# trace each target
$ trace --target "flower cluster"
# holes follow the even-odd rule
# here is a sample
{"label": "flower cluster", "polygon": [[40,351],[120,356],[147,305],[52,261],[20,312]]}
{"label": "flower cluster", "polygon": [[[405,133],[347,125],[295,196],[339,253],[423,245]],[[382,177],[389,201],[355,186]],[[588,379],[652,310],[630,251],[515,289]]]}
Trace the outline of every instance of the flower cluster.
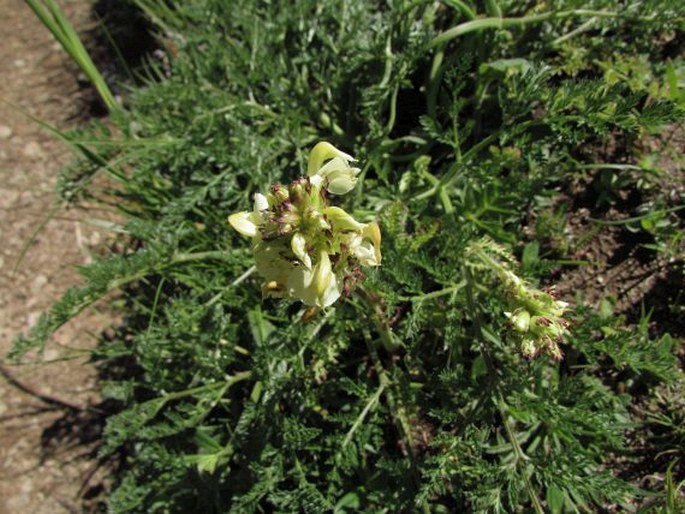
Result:
{"label": "flower cluster", "polygon": [[532,287],[526,284],[516,275],[510,271],[506,271],[503,275],[507,291],[513,308],[511,312],[505,312],[514,330],[521,335],[521,353],[528,358],[532,358],[540,354],[546,354],[559,361],[563,355],[559,346],[568,332],[569,322],[563,317],[568,304],[557,299],[554,289],[543,291]]}
{"label": "flower cluster", "polygon": [[348,294],[362,277],[361,266],[379,266],[381,261],[380,247],[381,235],[377,222],[360,223],[344,210],[329,204],[329,194],[342,195],[352,190],[360,170],[349,165],[355,159],[326,142],[320,142],[310,152],[307,177],[299,178],[287,186],[274,184],[268,194],[255,193],[253,211],[238,212],[228,217],[229,224],[241,234],[251,238],[257,269],[265,281],[262,287],[264,296],[295,298],[310,306],[325,308],[335,302],[343,292]]}
{"label": "flower cluster", "polygon": [[557,299],[555,289],[540,290],[527,283],[512,271],[516,259],[503,247],[487,238],[469,244],[467,251],[467,264],[476,269],[484,270],[495,275],[509,304],[510,311],[504,313],[508,319],[511,327],[518,337],[521,352],[525,357],[530,358],[545,354],[557,360],[561,359],[563,355],[559,345],[563,343],[568,331],[569,322],[564,317],[568,304]]}

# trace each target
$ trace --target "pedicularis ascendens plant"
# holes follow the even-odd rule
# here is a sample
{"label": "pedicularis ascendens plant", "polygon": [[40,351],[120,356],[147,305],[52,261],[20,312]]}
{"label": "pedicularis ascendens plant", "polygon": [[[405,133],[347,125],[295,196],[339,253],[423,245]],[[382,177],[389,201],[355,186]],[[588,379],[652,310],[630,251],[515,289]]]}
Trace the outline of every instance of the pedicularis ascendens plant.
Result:
{"label": "pedicularis ascendens plant", "polygon": [[[680,468],[668,460],[682,450],[675,428],[669,436],[644,429],[635,413],[661,387],[676,387],[681,376],[674,353],[678,341],[651,323],[647,308],[634,327],[612,313],[609,299],[597,310],[554,276],[583,265],[584,245],[601,226],[579,215],[578,205],[593,205],[592,220],[609,218],[611,189],[595,200],[591,186],[576,200],[573,194],[587,177],[613,175],[592,185],[631,187],[641,210],[660,204],[663,216],[678,217],[677,196],[663,194],[635,141],[683,118],[683,61],[675,56],[684,16],[680,2],[420,0],[305,0],[276,2],[263,0],[134,1],[163,34],[160,49],[141,72],[145,83],[126,89],[125,108],[113,108],[110,121],[67,136],[78,156],[57,185],[63,200],[101,202],[119,213],[97,224],[114,229],[118,251],[83,268],[86,283],[69,291],[15,348],[15,356],[42,346],[53,331],[101,298],[122,314],[92,353],[110,409],[99,455],[112,472],[107,504],[111,512],[447,513],[578,512],[630,509],[642,502],[642,478],[667,471],[675,478]],[[655,459],[646,459],[634,445],[655,449]],[[655,502],[672,500],[657,483]],[[657,247],[678,249],[675,235]],[[108,180],[90,181],[95,172],[108,174]],[[569,228],[567,213],[581,219]]]}

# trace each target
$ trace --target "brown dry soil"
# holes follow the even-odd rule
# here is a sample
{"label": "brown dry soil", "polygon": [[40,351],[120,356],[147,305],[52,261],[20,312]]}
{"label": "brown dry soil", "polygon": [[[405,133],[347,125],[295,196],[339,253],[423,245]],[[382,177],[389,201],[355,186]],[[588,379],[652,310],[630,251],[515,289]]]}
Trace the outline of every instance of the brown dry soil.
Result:
{"label": "brown dry soil", "polygon": [[[49,33],[22,0],[0,0],[0,35],[0,210],[0,352],[2,376],[0,380],[0,514],[81,512],[83,492],[98,482],[99,471],[91,455],[92,439],[99,428],[82,423],[96,400],[94,369],[85,362],[81,349],[91,347],[99,330],[108,323],[106,315],[93,312],[62,328],[43,354],[43,361],[59,361],[48,365],[31,364],[10,366],[4,357],[17,334],[28,331],[40,316],[69,286],[80,282],[75,266],[89,262],[89,248],[98,243],[99,235],[83,223],[84,213],[56,207],[54,189],[57,172],[69,159],[69,150],[26,114],[63,129],[71,128],[87,117],[92,93],[85,86],[85,82]],[[79,30],[90,29],[90,1],[71,0],[60,3]]]}
{"label": "brown dry soil", "polygon": [[[604,299],[609,299],[615,312],[626,315],[628,322],[638,323],[643,315],[651,311],[652,327],[656,333],[668,332],[675,336],[685,336],[685,299],[683,295],[683,259],[685,255],[685,237],[673,244],[670,251],[656,252],[648,247],[658,242],[656,237],[640,229],[640,221],[628,222],[624,221],[636,217],[636,208],[653,203],[658,196],[663,204],[659,208],[672,210],[667,217],[672,224],[673,231],[682,230],[683,220],[682,208],[685,197],[685,128],[681,123],[668,126],[659,136],[649,136],[636,143],[624,144],[610,139],[604,147],[590,149],[585,159],[590,162],[611,162],[619,164],[635,164],[635,155],[653,155],[656,173],[646,179],[641,192],[632,187],[610,189],[601,185],[601,172],[594,171],[584,176],[580,175],[557,200],[568,205],[562,239],[570,246],[566,250],[573,260],[582,264],[577,267],[567,266],[555,278],[560,293],[569,300],[580,300],[596,306]],[[633,184],[636,177],[632,177],[628,184]],[[644,171],[634,171],[644,175]]]}

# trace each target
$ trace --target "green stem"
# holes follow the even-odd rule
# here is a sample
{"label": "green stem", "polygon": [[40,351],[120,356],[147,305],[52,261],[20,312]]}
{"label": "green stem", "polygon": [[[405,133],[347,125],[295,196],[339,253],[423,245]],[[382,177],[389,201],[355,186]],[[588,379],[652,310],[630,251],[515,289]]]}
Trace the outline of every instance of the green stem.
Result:
{"label": "green stem", "polygon": [[[399,430],[405,443],[415,481],[419,484],[418,469],[416,460],[417,454],[416,442],[413,435],[412,426],[408,417],[402,392],[391,378],[383,364],[376,347],[370,339],[366,337],[366,342],[370,357],[380,383],[379,394],[383,391],[395,423]],[[388,342],[392,343],[393,348],[397,349],[397,344],[393,340],[391,330],[387,323],[379,314],[378,302],[366,291],[362,288],[357,288],[358,294],[374,312],[374,324],[384,345]],[[423,503],[422,508],[423,513],[429,514],[430,510],[427,503]]]}
{"label": "green stem", "polygon": [[385,396],[388,402],[389,407],[407,446],[408,452],[413,461],[415,454],[415,443],[411,429],[411,425],[406,415],[406,410],[404,406],[398,402],[394,393],[395,391],[394,382],[391,380],[387,371],[383,365],[377,350],[371,341],[367,340],[367,346],[374,368],[379,379],[380,386],[385,392]]}
{"label": "green stem", "polygon": [[346,435],[340,448],[343,449],[348,445],[357,429],[359,428],[370,411],[378,402],[387,385],[381,383],[375,393],[371,397],[353,425],[352,426]]}
{"label": "green stem", "polygon": [[515,126],[508,125],[484,138],[470,148],[459,158],[455,158],[455,161],[440,178],[438,182],[428,189],[410,198],[409,201],[416,201],[428,198],[440,193],[442,189],[448,187],[457,177],[458,172],[473,158],[483,149],[495,141],[506,130],[513,129],[517,134],[531,127],[543,123],[539,120],[529,120],[521,123]]}
{"label": "green stem", "polygon": [[222,250],[211,251],[190,253],[183,253],[175,254],[171,259],[171,264],[176,264],[199,261],[206,260],[224,260],[230,257],[230,253]]}
{"label": "green stem", "polygon": [[[401,391],[397,390],[396,385],[391,379],[387,371],[383,365],[377,350],[373,343],[367,338],[366,343],[372,362],[380,383],[379,392],[384,392],[392,416],[405,442],[414,478],[417,484],[419,483],[418,470],[416,459],[417,455],[416,444],[413,434],[411,424],[407,416],[407,412],[403,401],[397,401],[402,396]],[[427,503],[423,503],[422,508],[424,513],[429,514],[430,510]]]}
{"label": "green stem", "polygon": [[[528,16],[512,18],[491,17],[474,20],[460,24],[443,32],[431,40],[428,45],[428,49],[443,45],[456,38],[474,32],[492,29],[501,29],[526,26],[527,25],[539,23],[552,19],[562,19],[572,17],[593,17],[614,18],[625,17],[622,13],[584,9],[578,9],[569,11],[551,12]],[[655,17],[635,17],[630,19],[642,21],[653,21]]]}
{"label": "green stem", "polygon": [[596,16],[591,18],[583,23],[575,29],[571,31],[566,34],[555,39],[551,44],[552,47],[558,46],[563,43],[578,35],[590,30],[597,20]]}
{"label": "green stem", "polygon": [[464,288],[467,282],[463,281],[458,284],[451,287],[446,288],[436,291],[432,291],[432,292],[414,296],[400,296],[399,299],[403,301],[422,301],[431,299],[455,293]]}
{"label": "green stem", "polygon": [[225,381],[218,382],[180,391],[170,393],[158,399],[150,400],[153,401],[157,401],[161,400],[164,403],[175,400],[194,395],[200,392],[227,387],[231,386],[242,381],[248,380],[252,375],[252,371],[244,371],[236,373]]}
{"label": "green stem", "polygon": [[386,350],[390,353],[397,351],[401,345],[396,341],[393,335],[392,330],[388,325],[385,316],[376,298],[372,297],[367,291],[360,287],[357,290],[359,295],[373,312],[372,320],[381,340],[381,342]]}
{"label": "green stem", "polygon": [[474,20],[477,16],[475,11],[469,6],[461,0],[444,0],[444,3],[460,11],[464,16],[470,20]]}

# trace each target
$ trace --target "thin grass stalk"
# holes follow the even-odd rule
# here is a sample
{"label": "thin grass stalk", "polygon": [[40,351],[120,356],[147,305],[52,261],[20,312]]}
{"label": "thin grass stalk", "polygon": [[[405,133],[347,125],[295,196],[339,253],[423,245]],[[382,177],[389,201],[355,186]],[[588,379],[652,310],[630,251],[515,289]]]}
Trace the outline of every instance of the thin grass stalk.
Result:
{"label": "thin grass stalk", "polygon": [[104,78],[95,65],[76,32],[64,13],[55,0],[25,0],[26,4],[30,7],[42,23],[52,34],[57,40],[65,51],[92,83],[109,111],[117,110],[119,106]]}

